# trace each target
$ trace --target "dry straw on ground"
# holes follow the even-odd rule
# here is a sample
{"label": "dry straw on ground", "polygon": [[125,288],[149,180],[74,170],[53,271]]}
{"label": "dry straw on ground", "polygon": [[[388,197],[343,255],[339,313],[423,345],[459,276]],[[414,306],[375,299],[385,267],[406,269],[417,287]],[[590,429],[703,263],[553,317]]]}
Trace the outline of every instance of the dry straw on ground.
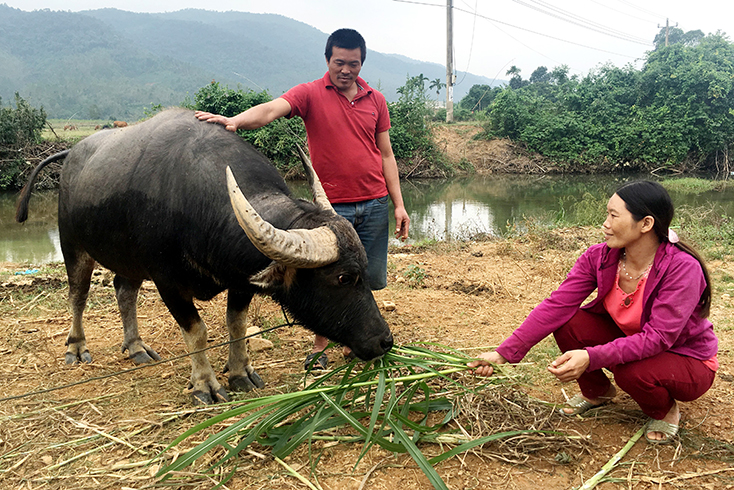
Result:
{"label": "dry straw on ground", "polygon": [[[0,402],[0,488],[49,489],[151,488],[157,484],[154,476],[162,463],[151,460],[179,434],[223,410],[220,406],[193,410],[186,389],[191,366],[185,358],[144,369],[36,396]],[[496,345],[559,283],[577,255],[576,251],[597,240],[596,230],[558,230],[563,247],[545,248],[523,239],[447,244],[436,248],[402,249],[390,255],[388,289],[376,292],[377,303],[392,302],[396,309],[383,312],[399,344],[421,341],[450,345],[471,355]],[[551,341],[535,347],[522,364],[512,369],[518,377],[511,386],[495,386],[459,400],[463,415],[459,419],[468,439],[502,431],[540,430],[559,435],[524,434],[490,443],[437,464],[435,469],[450,488],[568,489],[587,481],[628,442],[645,420],[637,405],[624,394],[584,419],[561,417],[552,408],[576,391],[572,385],[559,385],[543,368],[555,354]],[[133,367],[119,350],[121,328],[112,288],[101,273],[95,278],[86,315],[88,344],[93,357],[92,365],[65,366],[63,343],[70,324],[63,267],[42,268],[35,276],[15,276],[27,265],[3,264],[0,268],[0,397],[17,395],[110,374]],[[712,318],[721,341],[720,371],[712,389],[698,401],[683,404],[685,419],[680,436],[673,445],[658,447],[639,441],[607,476],[621,483],[601,483],[598,488],[734,488],[734,350],[734,328],[729,286],[734,270],[728,261],[710,263],[715,286]],[[363,445],[322,438],[297,449],[279,464],[264,447],[253,445],[241,453],[228,488],[309,488],[293,471],[318,488],[417,490],[429,487],[426,478],[411,457],[372,447],[355,468]],[[312,344],[312,335],[299,327],[287,327],[267,335],[276,347],[254,354],[255,365],[268,386],[250,397],[291,392],[303,386],[302,361]],[[138,303],[142,336],[165,360],[186,353],[181,334],[152,286],[145,284]],[[196,466],[177,476],[175,488],[213,488],[234,466],[223,466],[206,475],[197,474],[223,455],[221,450],[206,455]],[[209,327],[212,345],[227,339],[223,321],[226,297],[197,305]],[[283,322],[281,310],[267,298],[255,299],[249,321],[265,328]],[[419,444],[426,457],[434,457],[453,445],[441,441]],[[201,436],[169,451],[162,462],[168,463],[205,437]],[[208,352],[216,370],[222,370],[226,361],[226,347]],[[405,274],[417,267],[423,271],[419,281],[409,282]],[[333,365],[343,364],[338,348],[328,351]],[[462,382],[473,383],[472,377],[464,373]]]}

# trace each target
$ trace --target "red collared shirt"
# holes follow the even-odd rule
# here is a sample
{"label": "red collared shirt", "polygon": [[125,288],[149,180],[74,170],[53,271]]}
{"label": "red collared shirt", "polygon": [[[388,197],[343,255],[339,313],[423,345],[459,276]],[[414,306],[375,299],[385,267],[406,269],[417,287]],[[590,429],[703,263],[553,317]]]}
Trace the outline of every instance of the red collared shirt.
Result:
{"label": "red collared shirt", "polygon": [[298,85],[282,95],[292,108],[289,117],[300,116],[304,121],[307,131],[309,151],[314,168],[331,203],[356,202],[383,197],[388,194],[383,172],[381,153],[376,143],[376,135],[390,129],[390,120],[385,98],[381,93],[369,87],[364,80],[358,77],[358,92],[351,102],[332,84],[328,71],[322,79]]}

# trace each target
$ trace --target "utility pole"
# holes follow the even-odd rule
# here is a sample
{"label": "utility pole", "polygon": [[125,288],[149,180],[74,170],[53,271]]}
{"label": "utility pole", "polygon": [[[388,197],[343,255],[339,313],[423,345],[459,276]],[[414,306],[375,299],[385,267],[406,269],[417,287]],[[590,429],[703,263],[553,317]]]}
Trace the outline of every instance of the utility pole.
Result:
{"label": "utility pole", "polygon": [[454,80],[453,75],[453,10],[453,0],[447,0],[447,52],[446,75],[446,122],[449,123],[453,122],[453,84]]}
{"label": "utility pole", "polygon": [[[669,23],[669,18],[666,18],[665,33],[665,47],[669,47],[669,32],[670,28]],[[677,27],[679,23],[676,23],[676,25],[672,27]],[[658,28],[662,28],[661,27],[658,23]]]}

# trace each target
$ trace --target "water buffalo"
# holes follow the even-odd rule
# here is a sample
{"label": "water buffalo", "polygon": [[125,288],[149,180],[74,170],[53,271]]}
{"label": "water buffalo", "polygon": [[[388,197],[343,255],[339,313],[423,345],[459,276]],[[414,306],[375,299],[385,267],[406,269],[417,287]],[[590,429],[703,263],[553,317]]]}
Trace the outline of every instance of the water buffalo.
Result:
{"label": "water buffalo", "polygon": [[[65,158],[59,193],[59,234],[68,277],[72,324],[67,340],[66,363],[91,362],[81,322],[95,261],[115,272],[114,286],[124,329],[122,348],[136,364],[159,358],[158,354],[141,340],[138,331],[136,301],[142,281],[150,278],[181,329],[189,353],[207,347],[206,327],[193,303],[193,298],[207,300],[228,289],[226,320],[231,340],[245,334],[247,309],[255,292],[269,294],[310,330],[350,347],[357,356],[365,360],[380,356],[392,347],[392,334],[379,311],[366,280],[366,254],[352,225],[333,211],[306,157],[302,155],[316,203],[294,198],[273,165],[247,142],[220,126],[198,121],[190,110],[170,109],[138,125],[95,133],[70,149],[48,158],[34,169],[20,197],[16,218],[20,223],[27,218],[28,203],[36,174],[48,163]],[[228,399],[204,353],[193,354],[191,383],[195,404]],[[245,340],[230,345],[227,367],[230,390],[247,390],[265,385],[250,363]]]}

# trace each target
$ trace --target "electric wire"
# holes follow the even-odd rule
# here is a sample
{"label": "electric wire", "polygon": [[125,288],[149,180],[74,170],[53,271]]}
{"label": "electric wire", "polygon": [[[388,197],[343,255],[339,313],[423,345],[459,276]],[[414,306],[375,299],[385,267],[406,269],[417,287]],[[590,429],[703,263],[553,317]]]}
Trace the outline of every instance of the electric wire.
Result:
{"label": "electric wire", "polygon": [[[466,69],[460,81],[454,85],[460,85],[464,80],[469,72],[469,68],[471,61],[474,43],[474,38],[476,30],[476,22],[477,18],[478,17],[474,16],[472,27],[472,32],[467,63],[466,64]],[[478,0],[475,0],[474,11],[475,13],[477,10],[477,6]],[[455,59],[455,47],[452,55],[452,59],[456,60]],[[469,7],[469,6],[464,0],[463,3]]]}
{"label": "electric wire", "polygon": [[642,38],[613,29],[603,25],[554,6],[542,0],[513,0],[513,2],[562,21],[570,23],[589,30],[620,39],[639,44],[648,45],[652,43]]}
{"label": "electric wire", "polygon": [[621,3],[639,11],[655,17],[662,18],[664,19],[666,17],[651,11],[645,9],[631,2],[624,0],[617,0]]}
{"label": "electric wire", "polygon": [[[454,10],[460,11],[471,15],[475,15],[480,18],[494,22],[527,32],[551,39],[561,42],[613,55],[631,59],[635,59],[636,57],[609,50],[603,49],[572,41],[519,26],[503,21],[496,19],[458,7],[454,5]],[[396,2],[406,3],[445,8],[445,6],[413,0],[392,0]]]}
{"label": "electric wire", "polygon": [[596,0],[588,0],[591,2],[602,7],[622,15],[644,22],[656,24],[648,18],[643,18],[621,10],[615,8]]}
{"label": "electric wire", "polygon": [[[558,65],[563,63],[551,57],[546,54],[535,49],[522,41],[497,25],[492,20],[486,19],[492,26],[500,32],[524,47],[530,51],[534,52],[540,56],[549,60]],[[477,14],[476,9],[474,12],[470,12],[470,15],[473,15],[476,20]],[[493,84],[499,75],[499,71],[493,80]],[[507,66],[509,62],[504,65]]]}

